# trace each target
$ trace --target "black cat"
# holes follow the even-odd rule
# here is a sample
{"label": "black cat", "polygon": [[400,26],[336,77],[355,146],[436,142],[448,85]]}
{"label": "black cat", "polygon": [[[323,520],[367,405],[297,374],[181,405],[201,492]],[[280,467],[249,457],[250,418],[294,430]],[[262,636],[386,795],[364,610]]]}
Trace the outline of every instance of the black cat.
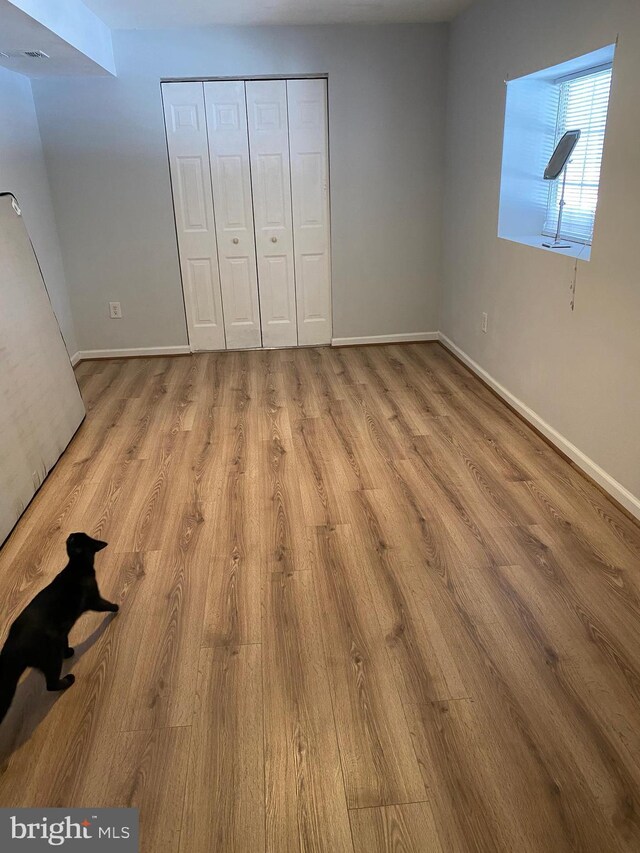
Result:
{"label": "black cat", "polygon": [[91,538],[84,532],[70,534],[66,543],[69,562],[53,581],[36,596],[12,624],[5,644],[0,654],[0,722],[8,711],[21,675],[28,666],[42,670],[49,691],[63,690],[71,686],[75,679],[71,673],[60,679],[63,658],[72,657],[74,650],[68,645],[68,635],[78,618],[86,611],[117,612],[119,607],[101,597],[95,576],[94,557],[108,543]]}

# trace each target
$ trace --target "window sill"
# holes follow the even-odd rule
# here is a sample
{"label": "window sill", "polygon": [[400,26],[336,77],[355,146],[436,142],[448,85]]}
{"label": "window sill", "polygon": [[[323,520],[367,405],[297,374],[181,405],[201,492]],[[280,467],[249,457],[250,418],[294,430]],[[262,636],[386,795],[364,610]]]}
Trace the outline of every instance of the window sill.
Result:
{"label": "window sill", "polygon": [[553,238],[545,237],[541,235],[499,235],[501,239],[505,239],[514,242],[533,247],[552,254],[575,258],[585,261],[589,261],[591,253],[591,246],[580,243],[571,243],[567,240],[562,241],[569,244],[569,248],[563,249],[555,249],[544,246],[543,242],[553,242]]}

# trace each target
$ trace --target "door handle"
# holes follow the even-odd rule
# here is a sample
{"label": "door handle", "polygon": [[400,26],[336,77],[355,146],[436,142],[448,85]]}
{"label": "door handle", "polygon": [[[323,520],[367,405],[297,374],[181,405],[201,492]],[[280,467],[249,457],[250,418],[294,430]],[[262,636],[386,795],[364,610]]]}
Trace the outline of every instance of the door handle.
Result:
{"label": "door handle", "polygon": [[276,236],[272,236],[271,239],[272,242],[275,243],[277,242],[277,238]]}
{"label": "door handle", "polygon": [[239,243],[239,239],[238,237],[234,237],[232,240],[232,241],[234,244],[238,244]]}

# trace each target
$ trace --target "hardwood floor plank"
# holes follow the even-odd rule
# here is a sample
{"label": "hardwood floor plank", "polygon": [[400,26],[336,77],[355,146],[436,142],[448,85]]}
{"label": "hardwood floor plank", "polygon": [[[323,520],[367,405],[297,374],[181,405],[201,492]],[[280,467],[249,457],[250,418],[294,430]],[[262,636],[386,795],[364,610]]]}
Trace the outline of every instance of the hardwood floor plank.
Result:
{"label": "hardwood floor plank", "polygon": [[187,853],[194,851],[222,850],[255,851],[265,849],[265,814],[263,748],[263,721],[261,695],[261,651],[259,645],[244,645],[231,650],[216,648],[202,649],[199,656],[197,698],[194,712],[183,822],[180,837],[180,852]]}
{"label": "hardwood floor plank", "polygon": [[262,441],[260,449],[261,454],[258,463],[261,508],[260,524],[261,546],[260,555],[264,563],[264,573],[279,572],[305,571],[311,569],[313,548],[307,525],[301,496],[299,472],[297,468],[291,426],[286,405],[286,394],[282,378],[281,362],[270,352],[262,361],[263,371],[259,397],[260,412],[258,420]]}
{"label": "hardwood floor plank", "polygon": [[351,538],[352,558],[362,567],[390,657],[396,671],[396,684],[403,700],[418,703],[440,699],[463,697],[467,695],[454,660],[444,641],[430,604],[429,578],[412,565],[402,561],[401,549],[391,546],[388,536],[388,517],[384,515],[385,497],[378,491],[352,492]]}
{"label": "hardwood floor plank", "polygon": [[[183,810],[181,805],[185,790],[191,735],[191,727],[172,727],[152,731],[126,732],[120,737],[100,799],[94,798],[90,805],[130,807],[138,808],[140,824],[140,853],[178,853],[180,841],[181,830],[188,835],[191,827],[182,827]],[[170,784],[158,785],[159,778],[170,780]]]}
{"label": "hardwood floor plank", "polygon": [[428,853],[446,853],[440,843],[430,806],[428,802],[352,810],[350,816],[355,853]]}
{"label": "hardwood floor plank", "polygon": [[321,610],[325,621],[324,640],[348,804],[350,808],[417,801],[426,798],[384,641],[364,575],[357,560],[353,561],[353,539],[348,526],[318,528],[318,569],[314,576]]}
{"label": "hardwood floor plank", "polygon": [[590,840],[573,809],[572,795],[565,796],[565,792],[538,752],[536,743],[512,716],[509,702],[490,694],[476,701],[462,700],[405,707],[429,795],[438,834],[444,850],[501,853],[508,851],[552,851],[619,849],[613,840],[610,848],[597,846],[607,837],[602,826]]}
{"label": "hardwood floor plank", "polygon": [[282,362],[283,375],[285,384],[287,405],[290,420],[292,424],[299,420],[318,417],[320,413],[320,402],[313,393],[313,379],[306,371],[302,370],[302,357],[300,353],[291,351],[287,360]]}
{"label": "hardwood floor plank", "polygon": [[[495,583],[507,618],[523,621],[521,612],[524,601],[532,618],[563,658],[562,675],[566,682],[566,688],[584,696],[593,714],[593,722],[608,740],[613,735],[612,749],[617,750],[618,741],[624,743],[624,750],[617,759],[624,761],[624,754],[635,764],[634,774],[637,778],[640,764],[640,716],[638,708],[640,680],[637,667],[637,657],[630,657],[614,635],[589,609],[589,604],[574,606],[570,595],[561,587],[549,583],[547,578],[520,566],[503,566],[495,569]],[[599,783],[604,786],[602,773]]]}
{"label": "hardwood floor plank", "polygon": [[141,484],[145,484],[151,476],[151,469],[146,460],[126,459],[113,464],[108,476],[98,483],[91,500],[84,508],[84,529],[95,537],[108,542],[113,552],[129,553],[134,550],[132,543],[134,539],[132,527],[129,523],[132,513],[136,512],[138,492]]}
{"label": "hardwood floor plank", "polygon": [[340,523],[344,516],[342,493],[338,484],[333,481],[331,474],[331,467],[327,460],[322,421],[319,417],[302,419],[296,421],[293,427],[293,440],[296,464],[300,472],[300,492],[307,526],[327,525]]}
{"label": "hardwood floor plank", "polygon": [[144,622],[144,641],[139,645],[127,695],[122,697],[121,716],[121,730],[134,730],[191,724],[197,678],[198,652],[201,648],[208,578],[215,561],[211,545],[213,527],[199,505],[184,504],[173,508],[173,525],[169,527],[161,544],[161,568],[154,584],[153,596],[145,612],[138,614]]}
{"label": "hardwood floor plank", "polygon": [[582,537],[576,538],[572,531],[550,529],[546,522],[525,528],[514,528],[500,538],[500,548],[503,558],[500,562],[504,565],[521,564],[530,568],[533,573],[544,575],[556,590],[564,594],[567,607],[580,612],[591,611],[593,624],[603,624],[620,638],[635,658],[640,652],[640,591],[632,565],[623,567],[597,554]]}
{"label": "hardwood floor plank", "polygon": [[132,524],[120,525],[116,545],[117,549],[124,552],[152,550],[158,550],[166,533],[165,520],[176,504],[180,505],[188,500],[192,484],[186,472],[190,472],[189,463],[189,433],[181,432],[161,433],[158,437],[158,448],[149,459],[144,462],[128,497],[128,509]]}
{"label": "hardwood floor plank", "polygon": [[260,468],[262,448],[259,438],[257,387],[256,377],[250,375],[247,360],[238,360],[235,376],[236,398],[234,406],[229,408],[225,425],[229,431],[229,441],[225,446],[226,452],[221,458],[220,488],[210,503],[205,504],[216,537],[210,539],[216,553],[210,564],[202,642],[204,646],[223,645],[232,648],[241,644],[260,642],[261,628],[261,526],[262,518]]}
{"label": "hardwood floor plank", "polygon": [[[556,849],[607,848],[607,839],[615,835],[612,827],[619,823],[624,835],[632,839],[635,835],[635,798],[632,774],[619,759],[585,707],[583,693],[573,694],[565,676],[565,662],[529,616],[526,624],[539,638],[536,651],[519,636],[514,636],[502,622],[475,624],[455,597],[440,594],[436,606],[442,623],[452,627],[444,633],[461,667],[462,675],[475,709],[480,709],[491,722],[491,731],[480,736],[494,744],[495,753],[513,772],[524,773],[521,783],[535,801],[546,826],[557,836]],[[430,737],[435,725],[430,706],[424,705],[420,708],[424,737]],[[600,798],[593,788],[595,780],[612,792],[615,805],[611,812],[606,797]],[[545,849],[538,829],[531,823],[526,835],[538,839],[531,849]],[[494,785],[502,776],[489,768],[486,752],[480,759],[480,771],[492,773]],[[525,843],[506,839],[498,849],[528,849]],[[590,812],[599,816],[586,833],[582,815]],[[492,809],[502,815],[502,820],[516,808],[503,804]],[[479,720],[472,723],[468,734],[482,731]],[[421,761],[423,768],[435,757],[426,755]],[[508,826],[502,825],[486,833],[506,831]],[[457,754],[448,758],[453,764],[462,760]],[[457,709],[464,699],[447,704]],[[428,788],[436,782],[425,778]],[[503,732],[501,741],[494,724]]]}
{"label": "hardwood floor plank", "polygon": [[330,477],[335,480],[336,486],[339,490],[346,491],[368,489],[375,488],[375,479],[370,470],[366,459],[352,431],[349,417],[346,413],[346,406],[342,400],[332,401],[330,406],[324,411],[320,419],[320,427],[325,436],[325,446],[330,447],[330,452],[326,454],[326,464],[331,468]]}
{"label": "hardwood floor plank", "polygon": [[322,639],[322,621],[310,572],[272,573],[265,583],[265,605],[263,621],[263,672],[265,748],[266,812],[266,850],[276,853],[291,851],[350,851],[351,844],[342,771]]}

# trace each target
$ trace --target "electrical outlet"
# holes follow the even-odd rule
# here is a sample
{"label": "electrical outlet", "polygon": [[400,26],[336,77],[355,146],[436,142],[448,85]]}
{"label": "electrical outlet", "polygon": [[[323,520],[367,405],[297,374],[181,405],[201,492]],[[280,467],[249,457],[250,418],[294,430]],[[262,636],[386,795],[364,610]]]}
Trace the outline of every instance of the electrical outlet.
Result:
{"label": "electrical outlet", "polygon": [[111,319],[121,319],[123,315],[122,316],[121,303],[119,302],[109,302],[109,315]]}
{"label": "electrical outlet", "polygon": [[485,311],[482,314],[482,319],[481,328],[483,333],[487,333],[488,321],[488,315]]}

